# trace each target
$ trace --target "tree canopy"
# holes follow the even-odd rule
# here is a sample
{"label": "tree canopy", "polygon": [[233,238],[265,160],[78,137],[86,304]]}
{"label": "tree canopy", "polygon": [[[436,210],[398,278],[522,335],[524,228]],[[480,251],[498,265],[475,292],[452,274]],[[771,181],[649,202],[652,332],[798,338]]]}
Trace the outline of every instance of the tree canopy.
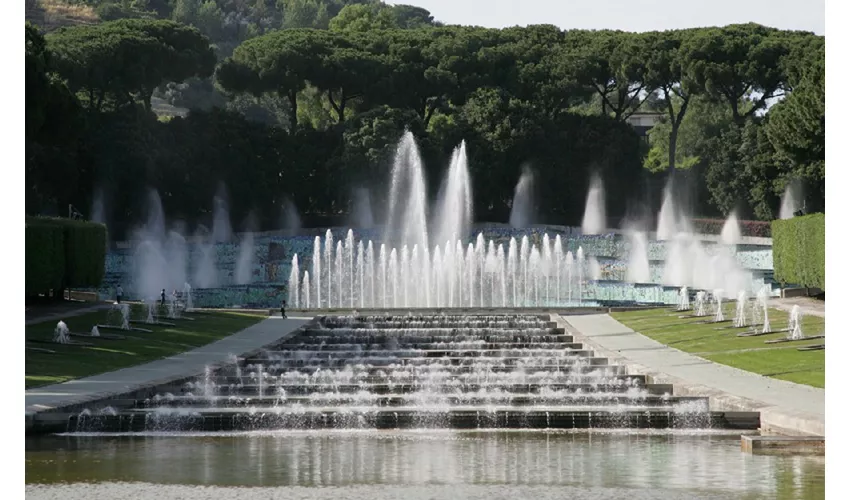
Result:
{"label": "tree canopy", "polygon": [[[262,228],[276,224],[284,198],[293,199],[307,222],[344,218],[352,206],[355,186],[379,189],[392,159],[392,147],[406,128],[418,137],[434,193],[453,147],[466,139],[478,218],[507,221],[514,186],[524,165],[536,171],[539,213],[548,223],[577,223],[591,173],[603,174],[610,213],[623,215],[673,174],[690,181],[695,213],[710,216],[737,210],[740,216],[770,219],[778,210],[778,196],[792,179],[806,182],[809,206],[822,206],[824,177],[824,41],[814,34],[784,31],[753,24],[645,33],[559,29],[551,24],[501,29],[443,25],[422,8],[371,1],[321,0],[151,0],[132,2],[133,14],[114,14],[118,19],[94,25],[66,27],[44,36],[27,26],[27,85],[47,97],[27,100],[28,212],[50,212],[65,203],[88,207],[96,187],[106,184],[127,195],[111,202],[115,218],[129,225],[140,216],[143,197],[129,196],[150,185],[161,191],[167,211],[193,224],[209,218],[209,201],[222,181],[230,188],[235,221],[250,212],[259,213]],[[629,123],[643,112],[660,119],[644,141]],[[177,116],[154,115],[154,98],[188,108]],[[70,192],[56,176],[68,173],[76,190]],[[120,2],[91,0],[100,7]]]}

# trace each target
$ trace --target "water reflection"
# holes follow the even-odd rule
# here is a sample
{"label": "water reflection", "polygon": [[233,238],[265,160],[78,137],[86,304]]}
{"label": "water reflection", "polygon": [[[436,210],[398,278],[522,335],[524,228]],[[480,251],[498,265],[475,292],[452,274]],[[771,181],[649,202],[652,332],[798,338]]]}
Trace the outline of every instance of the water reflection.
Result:
{"label": "water reflection", "polygon": [[662,435],[626,433],[530,432],[396,432],[329,432],[325,431],[227,435],[139,436],[90,437],[56,436],[27,440],[27,483],[133,481],[166,484],[233,486],[258,486],[351,487],[359,485],[500,485],[563,486],[636,490],[676,490],[681,493],[712,492],[728,497],[765,498],[822,498],[824,489],[824,457],[757,456],[741,453],[739,435]]}

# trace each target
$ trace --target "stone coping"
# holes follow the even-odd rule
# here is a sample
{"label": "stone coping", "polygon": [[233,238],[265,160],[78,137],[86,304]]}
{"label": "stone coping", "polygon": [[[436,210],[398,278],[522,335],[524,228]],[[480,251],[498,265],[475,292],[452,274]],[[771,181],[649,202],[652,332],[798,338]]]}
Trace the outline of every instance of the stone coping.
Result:
{"label": "stone coping", "polygon": [[632,330],[605,314],[592,315],[568,316],[553,315],[553,321],[573,335],[575,342],[582,342],[616,364],[624,365],[630,374],[646,375],[649,383],[665,383],[674,385],[674,396],[709,396],[712,411],[757,411],[761,413],[762,430],[785,435],[825,436],[825,390],[772,378],[709,361],[657,342]]}

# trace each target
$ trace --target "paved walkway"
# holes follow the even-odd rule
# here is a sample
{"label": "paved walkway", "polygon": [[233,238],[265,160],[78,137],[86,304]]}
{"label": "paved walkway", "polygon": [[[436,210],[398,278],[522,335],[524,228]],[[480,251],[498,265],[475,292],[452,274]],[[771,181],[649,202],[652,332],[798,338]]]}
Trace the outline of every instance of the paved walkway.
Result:
{"label": "paved walkway", "polygon": [[554,320],[574,334],[578,339],[616,363],[625,365],[630,373],[643,374],[653,377],[653,382],[674,384],[676,395],[709,395],[712,408],[721,411],[761,411],[762,428],[788,434],[825,435],[825,390],[766,377],[709,361],[657,342],[632,330],[605,314],[590,315],[561,317],[554,314]]}
{"label": "paved walkway", "polygon": [[228,337],[190,351],[150,363],[62,383],[25,390],[25,403],[27,415],[68,405],[79,404],[136,390],[143,388],[197,375],[203,373],[206,366],[228,361],[231,355],[238,355],[256,350],[272,343],[308,322],[312,318],[306,317],[293,317],[283,320],[279,316],[271,317]]}
{"label": "paved walkway", "polygon": [[825,301],[806,297],[791,297],[789,298],[774,298],[769,301],[769,305],[778,309],[786,311],[790,311],[794,305],[799,305],[802,314],[823,317],[825,318]]}

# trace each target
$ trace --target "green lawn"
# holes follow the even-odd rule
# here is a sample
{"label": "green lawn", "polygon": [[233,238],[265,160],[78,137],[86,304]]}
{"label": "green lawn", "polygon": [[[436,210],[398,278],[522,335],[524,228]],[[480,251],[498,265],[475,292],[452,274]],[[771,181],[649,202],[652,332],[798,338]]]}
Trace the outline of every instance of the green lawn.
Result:
{"label": "green lawn", "polygon": [[[679,319],[680,315],[691,314],[671,312],[671,308],[612,313],[612,317],[630,328],[664,344],[715,362],[775,378],[823,388],[825,383],[825,351],[797,351],[797,347],[824,343],[824,339],[774,344],[765,344],[766,340],[786,338],[786,332],[754,337],[737,337],[737,333],[746,332],[748,328],[721,328],[733,326],[731,322],[716,324],[699,324],[699,320],[712,318],[693,318]],[[803,336],[822,335],[826,326],[824,318],[813,316],[803,316]],[[772,309],[768,313],[773,330],[786,329],[789,312]],[[735,303],[724,304],[725,319],[734,319]]]}
{"label": "green lawn", "polygon": [[[258,322],[267,316],[241,312],[215,312],[189,315],[195,320],[174,320],[175,326],[161,326],[137,324],[130,325],[153,330],[153,333],[102,329],[101,334],[125,335],[126,339],[114,340],[92,338],[70,337],[75,341],[89,342],[93,346],[78,346],[36,342],[27,342],[27,346],[48,349],[56,352],[48,353],[26,349],[25,376],[27,388],[57,383],[140,364],[167,357],[205,345],[237,332]],[[107,324],[107,311],[100,311],[67,318],[66,323],[71,333],[88,333],[95,324]],[[47,322],[26,326],[26,340],[51,340],[56,321]],[[134,307],[130,319],[144,318],[142,311]]]}

